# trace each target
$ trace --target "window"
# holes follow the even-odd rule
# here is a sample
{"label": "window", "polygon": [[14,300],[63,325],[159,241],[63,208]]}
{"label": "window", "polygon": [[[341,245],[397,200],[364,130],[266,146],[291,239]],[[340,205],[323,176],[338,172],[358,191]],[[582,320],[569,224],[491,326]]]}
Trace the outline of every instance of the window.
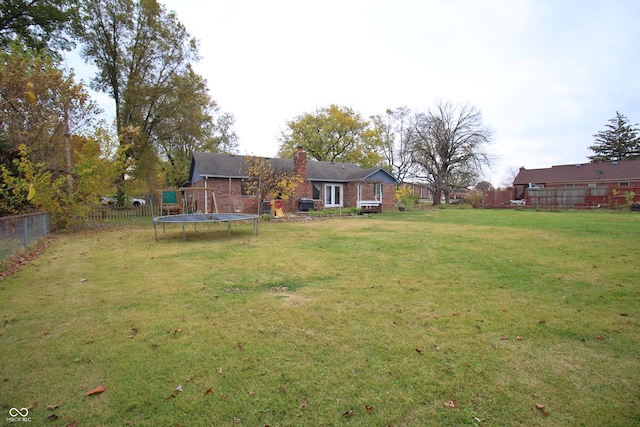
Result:
{"label": "window", "polygon": [[597,183],[588,183],[588,187],[592,188],[597,187]]}
{"label": "window", "polygon": [[377,183],[379,184],[374,184],[374,199],[377,200],[382,201],[383,199],[383,192],[384,184],[381,184]]}
{"label": "window", "polygon": [[630,183],[628,182],[619,182],[619,186],[622,187],[626,187],[630,186]]}
{"label": "window", "polygon": [[312,183],[312,198],[315,200],[321,200],[321,184],[317,183]]}
{"label": "window", "polygon": [[342,207],[342,184],[325,184],[325,194],[324,203],[325,207]]}

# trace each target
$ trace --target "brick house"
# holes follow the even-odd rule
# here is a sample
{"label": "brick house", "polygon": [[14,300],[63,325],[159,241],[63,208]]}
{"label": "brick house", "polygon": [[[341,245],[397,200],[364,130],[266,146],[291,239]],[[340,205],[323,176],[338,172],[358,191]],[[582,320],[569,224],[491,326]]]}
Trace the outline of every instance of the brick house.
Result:
{"label": "brick house", "polygon": [[[293,171],[305,180],[299,184],[293,197],[283,202],[283,211],[288,212],[300,211],[300,199],[313,199],[313,209],[345,207],[365,207],[373,204],[382,209],[392,209],[394,204],[394,192],[397,179],[384,168],[378,167],[364,169],[355,164],[326,162],[307,160],[306,153],[300,146],[292,159],[272,158],[268,159],[273,167],[284,171]],[[185,186],[199,188],[191,196],[198,199],[192,205],[199,211],[213,212],[214,204],[220,212],[231,212],[254,213],[259,212],[264,201],[258,200],[257,196],[245,192],[243,181],[247,176],[247,157],[243,155],[197,152],[193,152],[188,179]]]}
{"label": "brick house", "polygon": [[634,202],[640,201],[640,160],[627,160],[615,162],[602,162],[554,166],[550,168],[534,169],[526,169],[522,166],[513,182],[516,199],[526,200],[526,206],[567,207],[594,207],[604,205],[623,204],[627,202],[626,197],[634,193]]}

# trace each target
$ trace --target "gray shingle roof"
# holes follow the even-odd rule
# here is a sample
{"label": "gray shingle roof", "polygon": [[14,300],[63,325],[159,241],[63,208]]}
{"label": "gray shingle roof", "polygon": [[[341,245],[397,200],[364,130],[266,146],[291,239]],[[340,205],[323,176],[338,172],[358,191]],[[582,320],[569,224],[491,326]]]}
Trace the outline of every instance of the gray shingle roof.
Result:
{"label": "gray shingle roof", "polygon": [[626,160],[628,161],[612,162],[590,163],[553,166],[551,168],[537,169],[521,169],[515,178],[513,184],[516,185],[525,185],[529,183],[534,183],[539,184],[597,182],[631,181],[640,179],[640,160]]}
{"label": "gray shingle roof", "polygon": [[[307,180],[313,181],[348,182],[352,181],[375,180],[390,182],[396,182],[395,178],[383,168],[379,167],[364,169],[355,164],[323,162],[312,160],[307,160]],[[204,177],[215,178],[246,178],[246,156],[242,155],[198,152],[193,152],[189,178],[190,184]],[[293,159],[269,158],[269,160],[274,167],[293,172]]]}

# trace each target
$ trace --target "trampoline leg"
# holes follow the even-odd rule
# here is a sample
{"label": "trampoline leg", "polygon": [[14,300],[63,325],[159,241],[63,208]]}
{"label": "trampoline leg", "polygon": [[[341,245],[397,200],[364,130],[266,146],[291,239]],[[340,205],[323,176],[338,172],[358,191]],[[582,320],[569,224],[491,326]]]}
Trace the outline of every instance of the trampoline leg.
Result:
{"label": "trampoline leg", "polygon": [[153,224],[154,230],[155,240],[158,241],[156,226],[155,221]]}

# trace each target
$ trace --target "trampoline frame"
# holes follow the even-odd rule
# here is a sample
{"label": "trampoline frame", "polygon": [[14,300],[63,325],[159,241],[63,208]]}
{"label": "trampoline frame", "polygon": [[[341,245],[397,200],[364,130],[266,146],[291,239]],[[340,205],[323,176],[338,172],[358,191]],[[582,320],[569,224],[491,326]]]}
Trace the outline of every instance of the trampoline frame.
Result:
{"label": "trampoline frame", "polygon": [[211,213],[209,214],[190,214],[168,215],[160,216],[153,218],[152,222],[154,229],[154,234],[157,242],[158,240],[158,236],[156,226],[157,223],[161,223],[163,227],[163,236],[166,236],[166,232],[165,223],[182,224],[183,243],[187,243],[186,239],[185,226],[186,223],[193,223],[195,232],[197,223],[211,223],[228,222],[228,235],[227,240],[230,241],[231,221],[244,221],[253,220],[254,224],[254,235],[258,236],[258,227],[259,215],[242,214],[232,213],[234,214],[224,213]]}

